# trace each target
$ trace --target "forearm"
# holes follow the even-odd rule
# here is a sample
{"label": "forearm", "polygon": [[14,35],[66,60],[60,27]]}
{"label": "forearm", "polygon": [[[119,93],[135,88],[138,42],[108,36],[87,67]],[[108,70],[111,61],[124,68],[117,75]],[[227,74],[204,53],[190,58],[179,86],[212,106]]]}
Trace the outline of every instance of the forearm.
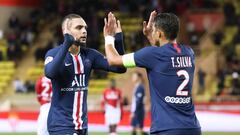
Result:
{"label": "forearm", "polygon": [[[118,54],[118,53],[114,47],[114,43],[110,43],[110,41],[108,44],[108,41],[105,41],[105,51],[109,65],[112,66],[122,66],[123,64],[122,60],[122,56]],[[105,40],[107,40],[106,38]]]}
{"label": "forearm", "polygon": [[125,52],[123,40],[123,34],[124,33],[120,32],[116,34],[115,37],[115,47],[117,51],[120,55],[123,55]]}

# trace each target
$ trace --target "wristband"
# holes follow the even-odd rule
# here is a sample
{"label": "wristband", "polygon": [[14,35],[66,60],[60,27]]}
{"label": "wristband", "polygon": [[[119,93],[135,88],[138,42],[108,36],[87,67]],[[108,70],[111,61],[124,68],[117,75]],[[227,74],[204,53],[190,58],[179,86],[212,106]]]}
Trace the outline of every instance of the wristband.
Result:
{"label": "wristband", "polygon": [[113,36],[109,36],[109,35],[105,37],[105,47],[106,45],[110,45],[114,46],[114,44],[115,38]]}

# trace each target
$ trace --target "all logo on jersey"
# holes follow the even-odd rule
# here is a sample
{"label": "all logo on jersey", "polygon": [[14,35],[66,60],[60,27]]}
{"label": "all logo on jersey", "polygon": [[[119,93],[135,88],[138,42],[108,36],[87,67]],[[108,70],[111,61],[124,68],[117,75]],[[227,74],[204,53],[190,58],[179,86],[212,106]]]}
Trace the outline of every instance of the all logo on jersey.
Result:
{"label": "all logo on jersey", "polygon": [[86,86],[85,83],[85,74],[78,74],[80,75],[75,75],[74,80],[72,82],[72,86],[71,84],[72,87],[76,86],[80,87],[84,86],[82,87]]}

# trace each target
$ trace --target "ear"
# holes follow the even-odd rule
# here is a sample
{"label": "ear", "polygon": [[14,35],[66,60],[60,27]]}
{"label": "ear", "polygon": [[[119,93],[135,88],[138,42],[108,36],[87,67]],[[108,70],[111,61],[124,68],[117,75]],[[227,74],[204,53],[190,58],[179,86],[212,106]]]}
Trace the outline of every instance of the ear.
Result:
{"label": "ear", "polygon": [[157,32],[157,37],[160,38],[162,37],[162,33],[159,29]]}
{"label": "ear", "polygon": [[163,37],[162,36],[161,32],[159,30],[158,34],[159,32],[159,38]]}
{"label": "ear", "polygon": [[164,36],[164,32],[161,30],[157,31],[159,32],[159,38],[163,38]]}

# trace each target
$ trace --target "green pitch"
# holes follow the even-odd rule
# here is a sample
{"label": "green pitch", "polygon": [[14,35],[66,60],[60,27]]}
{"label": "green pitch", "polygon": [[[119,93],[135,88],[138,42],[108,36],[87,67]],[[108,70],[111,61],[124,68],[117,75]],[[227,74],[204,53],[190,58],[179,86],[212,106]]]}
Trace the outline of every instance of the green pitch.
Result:
{"label": "green pitch", "polygon": [[[228,133],[214,132],[204,132],[203,135],[240,135],[239,131],[238,133]],[[0,133],[0,135],[36,135],[36,133]],[[107,135],[107,133],[89,133],[89,135]],[[121,133],[118,135],[130,135],[130,133]]]}

